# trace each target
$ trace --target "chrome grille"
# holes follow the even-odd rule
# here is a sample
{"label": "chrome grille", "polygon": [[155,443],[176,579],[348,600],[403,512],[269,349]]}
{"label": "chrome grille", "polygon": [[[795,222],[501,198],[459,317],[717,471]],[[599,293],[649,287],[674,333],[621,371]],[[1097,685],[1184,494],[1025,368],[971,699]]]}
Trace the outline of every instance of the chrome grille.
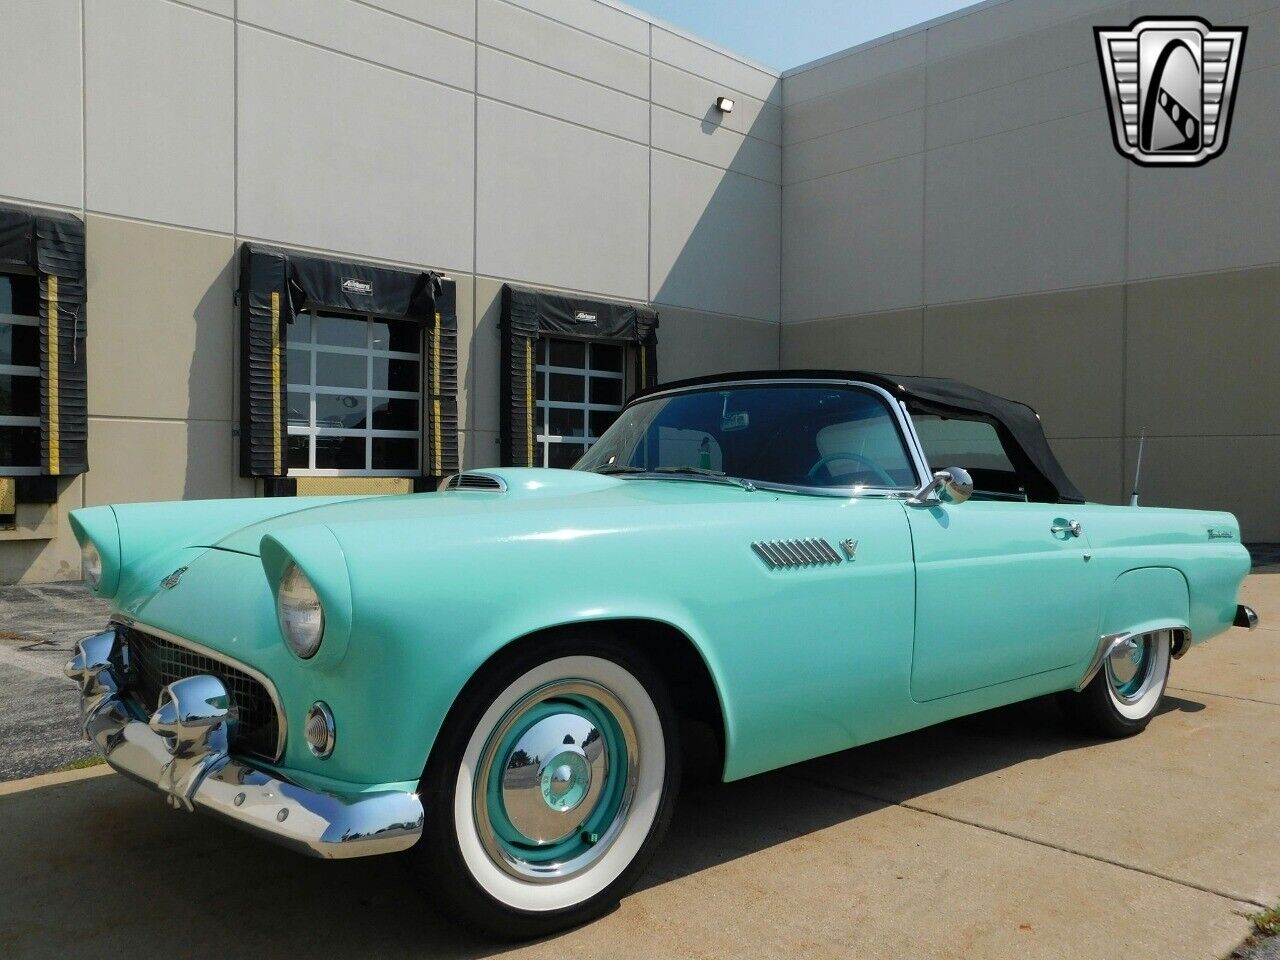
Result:
{"label": "chrome grille", "polygon": [[229,742],[233,751],[253,754],[268,759],[277,759],[279,751],[279,719],[274,701],[265,686],[253,676],[221,660],[135,628],[118,624],[117,628],[122,644],[117,653],[119,670],[123,677],[124,692],[147,716],[156,709],[161,691],[170,683],[193,675],[208,674],[220,679],[230,695],[232,721],[229,731]]}
{"label": "chrome grille", "polygon": [[506,489],[505,485],[499,478],[484,474],[476,473],[462,473],[450,477],[446,483],[446,490],[453,490],[501,492]]}
{"label": "chrome grille", "polygon": [[752,549],[771,569],[796,568],[836,565],[842,562],[842,558],[828,542],[819,538],[753,542]]}

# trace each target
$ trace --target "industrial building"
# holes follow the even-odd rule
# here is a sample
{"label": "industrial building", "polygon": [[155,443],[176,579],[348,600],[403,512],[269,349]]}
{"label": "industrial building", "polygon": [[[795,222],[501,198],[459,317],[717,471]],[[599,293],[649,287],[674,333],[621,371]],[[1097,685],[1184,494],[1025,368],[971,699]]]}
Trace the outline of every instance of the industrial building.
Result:
{"label": "industrial building", "polygon": [[[1075,484],[1101,502],[1125,500],[1144,432],[1143,503],[1232,509],[1249,541],[1280,541],[1280,335],[1280,189],[1280,4],[1264,1],[993,0],[780,74],[611,0],[0,0],[0,380],[0,583],[78,579],[81,561],[66,516],[79,505],[163,499],[267,496],[337,490],[408,493],[462,466],[572,464],[637,386],[722,370],[839,367],[955,377],[1033,404]],[[1228,149],[1196,169],[1139,167],[1115,149],[1093,28],[1175,13],[1248,28]]]}

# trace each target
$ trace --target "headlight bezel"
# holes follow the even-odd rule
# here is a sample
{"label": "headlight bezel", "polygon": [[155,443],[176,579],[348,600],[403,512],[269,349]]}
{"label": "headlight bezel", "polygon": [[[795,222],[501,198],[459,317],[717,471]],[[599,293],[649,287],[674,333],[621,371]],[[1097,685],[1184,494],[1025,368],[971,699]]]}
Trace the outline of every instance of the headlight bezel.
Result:
{"label": "headlight bezel", "polygon": [[312,660],[320,650],[324,640],[326,619],[323,601],[311,580],[297,562],[290,559],[282,569],[276,593],[276,612],[278,625],[286,645],[297,658],[304,661]]}

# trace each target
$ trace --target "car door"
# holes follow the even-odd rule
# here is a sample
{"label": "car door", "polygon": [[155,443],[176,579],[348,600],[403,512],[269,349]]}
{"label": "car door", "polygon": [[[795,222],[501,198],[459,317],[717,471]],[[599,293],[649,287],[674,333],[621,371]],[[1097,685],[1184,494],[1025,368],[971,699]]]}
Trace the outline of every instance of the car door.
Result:
{"label": "car door", "polygon": [[1027,502],[1019,497],[1015,470],[1004,455],[994,428],[987,423],[915,417],[915,425],[931,469],[962,465],[974,475],[975,494],[967,503],[908,508],[916,565],[916,620],[911,679],[912,698],[918,701],[934,700],[1068,666],[1077,659],[1082,645],[1098,628],[1100,610],[1087,530],[1077,522],[1070,505]]}

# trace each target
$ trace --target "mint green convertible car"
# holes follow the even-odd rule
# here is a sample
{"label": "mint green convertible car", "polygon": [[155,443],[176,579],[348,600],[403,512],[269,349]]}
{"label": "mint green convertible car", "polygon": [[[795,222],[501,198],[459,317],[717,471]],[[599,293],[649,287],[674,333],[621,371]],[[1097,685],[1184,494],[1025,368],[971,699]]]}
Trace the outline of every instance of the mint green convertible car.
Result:
{"label": "mint green convertible car", "polygon": [[427,896],[467,923],[507,938],[537,936],[599,915],[635,883],[670,821],[686,744],[715,743],[704,763],[728,781],[1027,698],[1058,693],[1071,716],[1100,736],[1136,734],[1156,713],[1174,659],[1231,626],[1257,623],[1236,596],[1250,563],[1234,517],[1225,513],[1088,504],[1065,476],[1031,408],[952,381],[810,370],[727,375],[667,385],[636,396],[573,470],[481,468],[448,478],[435,493],[396,497],[269,499],[103,506],[72,513],[89,584],[114,607],[107,630],[84,640],[66,670],[81,686],[84,730],[113,768],[163,793],[172,806],[211,813],[305,853],[336,858],[408,850]]}

